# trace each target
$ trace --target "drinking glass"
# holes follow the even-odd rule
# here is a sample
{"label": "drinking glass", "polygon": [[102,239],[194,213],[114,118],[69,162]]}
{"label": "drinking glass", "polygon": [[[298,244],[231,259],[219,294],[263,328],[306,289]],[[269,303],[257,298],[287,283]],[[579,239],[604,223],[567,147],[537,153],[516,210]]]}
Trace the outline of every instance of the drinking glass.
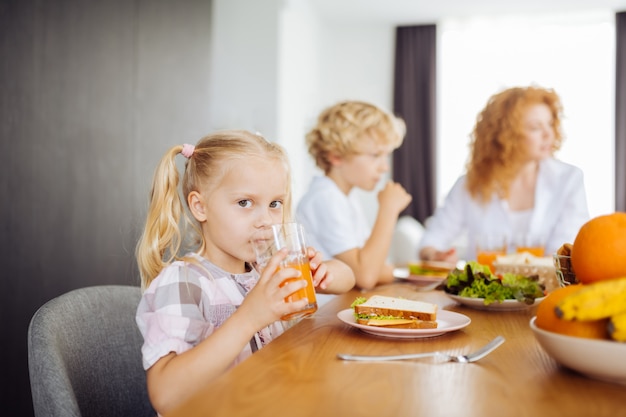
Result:
{"label": "drinking glass", "polygon": [[492,272],[492,274],[495,270],[493,264],[498,256],[503,256],[507,254],[507,248],[506,237],[502,235],[484,234],[482,235],[478,235],[476,239],[476,252],[477,262],[483,265],[488,265]]}
{"label": "drinking glass", "polygon": [[516,253],[522,253],[526,252],[531,254],[537,257],[543,257],[545,252],[545,236],[538,234],[518,234],[513,237],[513,244],[515,248]]}
{"label": "drinking glass", "polygon": [[285,298],[285,302],[289,302],[307,299],[309,303],[301,310],[281,317],[282,320],[289,320],[307,316],[317,311],[317,303],[305,240],[305,234],[303,226],[297,223],[286,223],[272,225],[264,228],[255,233],[252,241],[256,256],[257,266],[262,269],[266,266],[272,256],[282,248],[288,248],[288,253],[277,269],[292,268],[301,271],[301,277],[287,278],[280,286],[301,279],[305,279],[307,283],[305,287],[291,294]]}

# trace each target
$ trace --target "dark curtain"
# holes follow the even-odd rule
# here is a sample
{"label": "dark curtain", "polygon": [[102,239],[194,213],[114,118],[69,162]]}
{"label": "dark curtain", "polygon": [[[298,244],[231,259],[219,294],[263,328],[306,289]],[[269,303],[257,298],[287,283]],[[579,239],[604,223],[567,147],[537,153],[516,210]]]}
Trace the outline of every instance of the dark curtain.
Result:
{"label": "dark curtain", "polygon": [[626,12],[621,12],[616,14],[616,93],[615,116],[615,206],[616,211],[626,212]]}
{"label": "dark curtain", "polygon": [[422,223],[433,213],[436,205],[435,157],[436,149],[436,25],[419,25],[421,26],[398,27],[396,31],[396,40],[394,82],[394,113],[405,120],[407,132],[403,145],[393,153],[393,179],[402,184],[413,197],[412,202],[402,214],[412,216]]}

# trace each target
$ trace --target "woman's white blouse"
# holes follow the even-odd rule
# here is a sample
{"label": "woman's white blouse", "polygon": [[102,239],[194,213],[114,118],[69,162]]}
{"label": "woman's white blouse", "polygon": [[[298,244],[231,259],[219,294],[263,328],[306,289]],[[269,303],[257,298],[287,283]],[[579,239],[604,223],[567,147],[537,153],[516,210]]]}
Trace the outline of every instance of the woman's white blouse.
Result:
{"label": "woman's white blouse", "polygon": [[[530,216],[527,234],[542,234],[547,237],[546,254],[553,254],[563,243],[573,243],[579,229],[589,218],[588,208],[582,170],[572,165],[550,158],[540,162],[535,193],[535,205]],[[467,250],[462,259],[470,260],[475,259],[475,239],[478,234],[501,234],[510,237],[516,232],[506,200],[494,196],[490,202],[482,204],[472,198],[466,188],[466,177],[462,176],[455,183],[442,205],[438,207],[433,216],[426,224],[426,230],[418,247],[432,246],[440,250],[448,250],[461,235],[466,234],[467,240]]]}

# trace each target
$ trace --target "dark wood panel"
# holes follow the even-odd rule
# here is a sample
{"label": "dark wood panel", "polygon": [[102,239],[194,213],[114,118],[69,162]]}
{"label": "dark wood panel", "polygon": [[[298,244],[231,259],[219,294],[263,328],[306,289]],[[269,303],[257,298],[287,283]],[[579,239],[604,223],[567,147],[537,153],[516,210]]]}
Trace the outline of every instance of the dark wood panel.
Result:
{"label": "dark wood panel", "polygon": [[196,141],[207,129],[210,16],[211,0],[105,1],[66,0],[45,2],[29,0],[1,0],[0,5],[0,154],[4,158],[0,168],[0,252],[4,290],[0,294],[0,320],[9,328],[2,332],[1,352],[6,364],[0,377],[0,404],[22,416],[32,415],[26,351],[26,330],[32,314],[44,302],[73,288],[108,283],[139,284],[133,255],[135,243],[140,231],[150,178],[157,159],[169,146],[186,141]]}

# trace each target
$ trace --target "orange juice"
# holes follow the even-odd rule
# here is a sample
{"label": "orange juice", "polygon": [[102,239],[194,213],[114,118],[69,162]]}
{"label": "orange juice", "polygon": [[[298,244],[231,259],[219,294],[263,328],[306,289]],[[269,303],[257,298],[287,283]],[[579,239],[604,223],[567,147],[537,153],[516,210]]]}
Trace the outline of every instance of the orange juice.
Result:
{"label": "orange juice", "polygon": [[316,295],[312,281],[312,275],[308,261],[303,263],[286,265],[278,268],[291,268],[299,270],[301,272],[301,276],[296,278],[289,278],[283,281],[281,285],[282,286],[286,285],[287,283],[303,279],[307,280],[307,286],[291,294],[285,298],[285,302],[297,301],[303,299],[307,299],[308,303],[303,310],[286,315],[280,318],[283,320],[287,320],[306,316],[314,313],[317,309]]}
{"label": "orange juice", "polygon": [[482,234],[476,236],[476,251],[477,263],[488,266],[493,274],[495,271],[493,264],[497,257],[506,255],[507,251],[507,239],[505,235],[495,234]]}
{"label": "orange juice", "polygon": [[544,235],[533,233],[528,233],[526,234],[518,234],[513,237],[513,244],[516,253],[521,253],[526,252],[534,256],[539,257],[543,257],[545,252],[545,245],[546,239]]}
{"label": "orange juice", "polygon": [[491,269],[492,273],[496,271],[494,267],[493,264],[497,257],[505,255],[504,251],[482,251],[477,253],[477,262],[483,265],[487,265]]}
{"label": "orange juice", "polygon": [[533,247],[529,246],[519,246],[516,248],[516,252],[519,253],[527,252],[537,257],[543,257],[544,255],[544,247],[542,246],[537,246]]}

